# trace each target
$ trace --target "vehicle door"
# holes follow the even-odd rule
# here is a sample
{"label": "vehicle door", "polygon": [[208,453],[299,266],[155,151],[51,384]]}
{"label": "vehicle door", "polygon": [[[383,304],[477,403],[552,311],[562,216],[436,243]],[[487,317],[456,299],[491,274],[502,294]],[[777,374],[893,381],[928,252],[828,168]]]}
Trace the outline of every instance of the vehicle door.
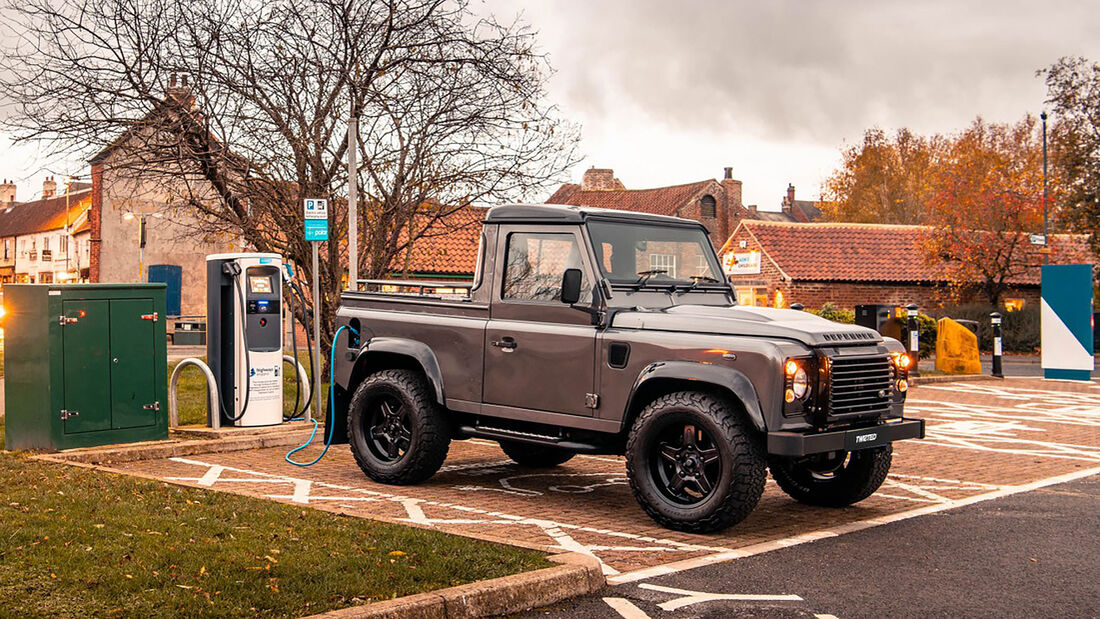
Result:
{"label": "vehicle door", "polygon": [[580,306],[592,303],[593,270],[579,226],[525,226],[502,226],[497,238],[497,260],[490,320],[487,326],[484,362],[483,403],[558,413],[592,416],[593,410],[586,399],[593,390],[596,329],[589,315],[563,304],[560,299],[563,273],[569,268],[580,268],[583,274]]}

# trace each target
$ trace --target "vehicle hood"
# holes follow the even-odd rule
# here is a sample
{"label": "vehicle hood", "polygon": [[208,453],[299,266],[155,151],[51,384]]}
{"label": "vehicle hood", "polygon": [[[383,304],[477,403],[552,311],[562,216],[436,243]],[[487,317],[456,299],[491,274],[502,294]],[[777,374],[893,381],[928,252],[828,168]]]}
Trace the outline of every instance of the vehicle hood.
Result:
{"label": "vehicle hood", "polygon": [[864,345],[883,341],[881,335],[873,329],[829,321],[808,312],[757,307],[693,305],[681,305],[660,309],[640,309],[618,312],[613,316],[612,327],[621,328],[793,339],[810,346]]}

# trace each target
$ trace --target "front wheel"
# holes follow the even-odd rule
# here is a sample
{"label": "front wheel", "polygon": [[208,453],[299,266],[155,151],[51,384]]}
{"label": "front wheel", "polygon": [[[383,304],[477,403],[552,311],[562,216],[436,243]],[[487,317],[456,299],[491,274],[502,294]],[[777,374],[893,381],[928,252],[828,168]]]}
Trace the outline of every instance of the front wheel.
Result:
{"label": "front wheel", "polygon": [[635,498],[651,518],[664,527],[689,532],[710,532],[724,529],[745,519],[757,504],[763,492],[766,478],[765,457],[761,443],[734,408],[725,400],[705,393],[679,392],[660,397],[643,410],[632,427],[626,449],[628,476]]}
{"label": "front wheel", "polygon": [[829,452],[800,458],[776,456],[769,457],[769,467],[774,478],[781,489],[797,501],[811,505],[831,507],[842,507],[854,504],[872,495],[886,479],[892,460],[892,446],[887,446],[850,452],[844,451]]}

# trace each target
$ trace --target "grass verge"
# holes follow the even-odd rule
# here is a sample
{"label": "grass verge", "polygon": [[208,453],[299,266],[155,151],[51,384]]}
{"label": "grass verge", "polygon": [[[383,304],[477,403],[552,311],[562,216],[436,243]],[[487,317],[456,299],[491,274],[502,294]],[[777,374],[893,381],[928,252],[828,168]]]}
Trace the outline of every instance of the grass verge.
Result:
{"label": "grass verge", "polygon": [[376,601],[549,566],[542,553],[411,528],[336,515],[253,498],[188,488],[75,467],[37,461],[18,454],[0,452],[0,612],[3,617],[298,617],[371,600]]}

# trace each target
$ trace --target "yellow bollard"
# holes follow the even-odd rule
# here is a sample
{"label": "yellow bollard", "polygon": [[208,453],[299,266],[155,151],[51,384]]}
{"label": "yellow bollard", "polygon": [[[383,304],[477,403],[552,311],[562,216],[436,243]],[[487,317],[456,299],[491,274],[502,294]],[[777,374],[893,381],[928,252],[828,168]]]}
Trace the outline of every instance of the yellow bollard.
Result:
{"label": "yellow bollard", "polygon": [[945,317],[937,321],[938,329],[935,366],[937,370],[947,374],[981,374],[977,336],[968,329],[954,320]]}

